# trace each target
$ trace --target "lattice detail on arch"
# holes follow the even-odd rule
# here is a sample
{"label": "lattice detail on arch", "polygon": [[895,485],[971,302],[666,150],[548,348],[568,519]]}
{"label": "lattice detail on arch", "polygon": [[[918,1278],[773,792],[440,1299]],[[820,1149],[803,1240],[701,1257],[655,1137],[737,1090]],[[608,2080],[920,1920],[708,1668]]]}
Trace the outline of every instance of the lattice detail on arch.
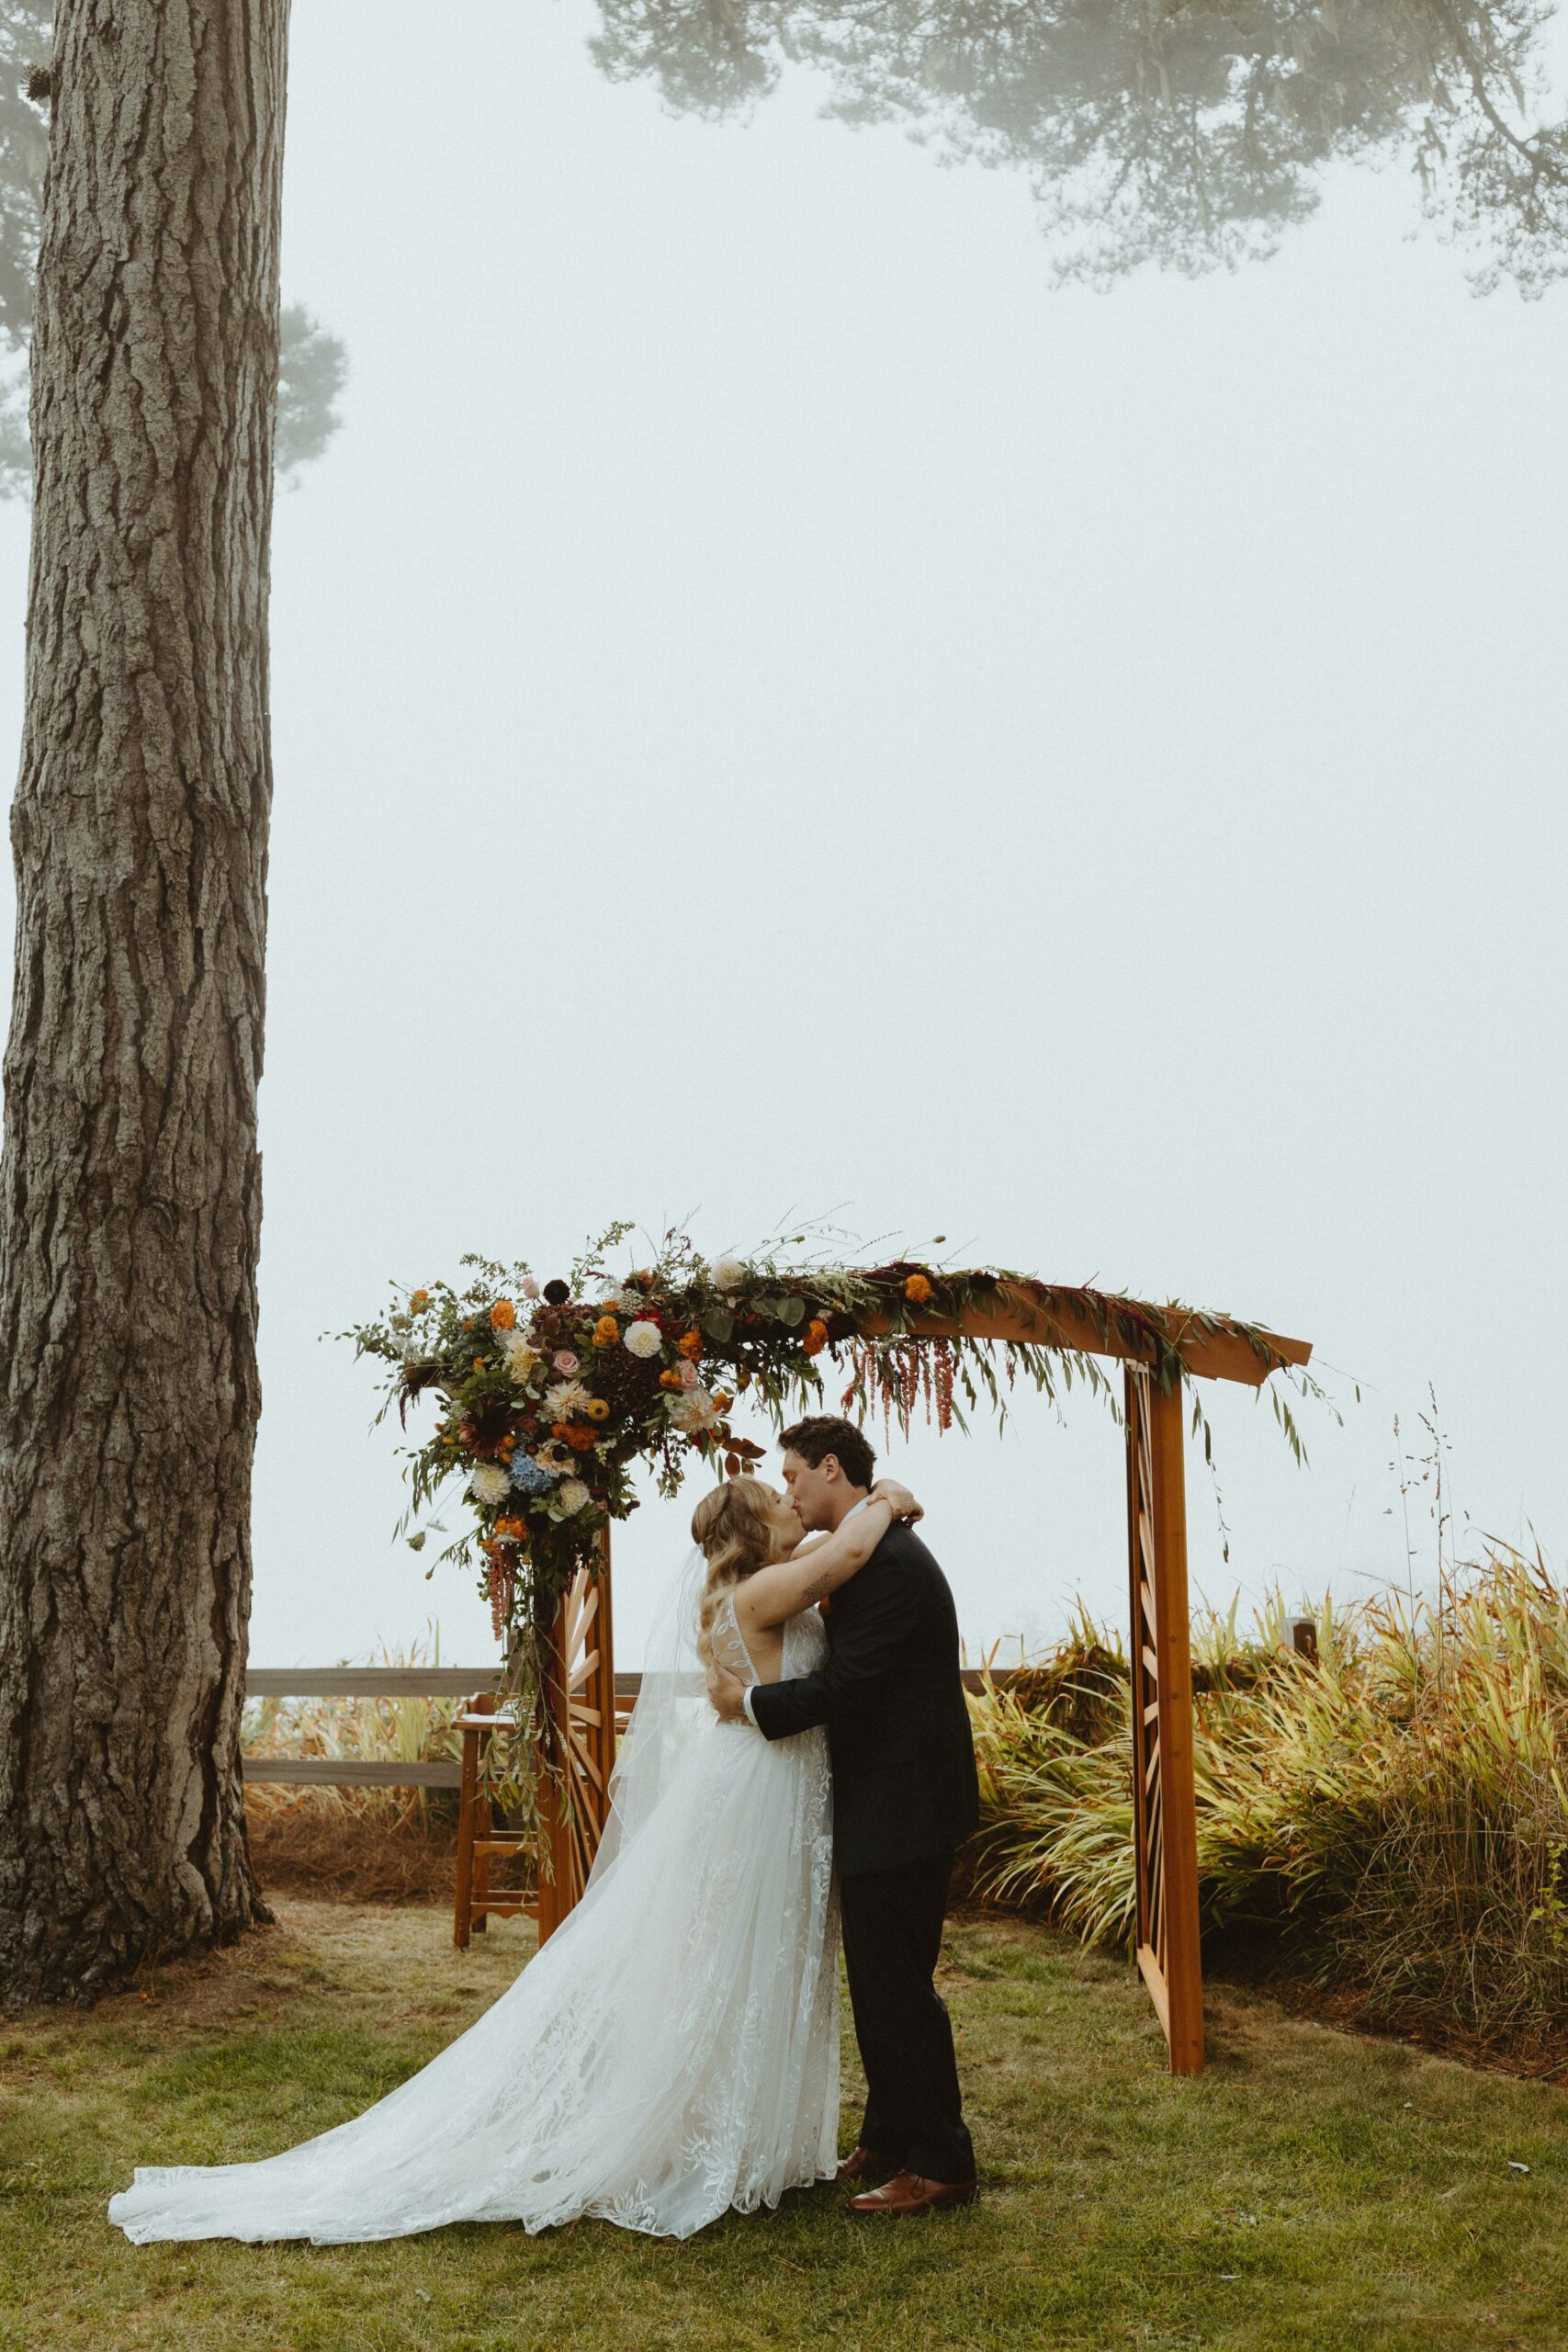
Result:
{"label": "lattice detail on arch", "polygon": [[542,1846],[537,1891],[537,1919],[541,1943],[581,1897],[608,1813],[608,1789],[615,1758],[615,1723],[609,1531],[604,1529],[594,1569],[581,1568],[559,1602],[546,1655],[554,1743],[563,1770],[560,1785],[547,1779],[541,1784],[540,1819]]}

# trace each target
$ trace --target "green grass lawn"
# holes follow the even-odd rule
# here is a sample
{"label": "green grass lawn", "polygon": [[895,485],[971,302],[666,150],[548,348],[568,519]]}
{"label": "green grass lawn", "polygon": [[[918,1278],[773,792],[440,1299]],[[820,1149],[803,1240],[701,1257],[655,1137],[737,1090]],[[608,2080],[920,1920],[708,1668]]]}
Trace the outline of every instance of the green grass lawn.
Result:
{"label": "green grass lawn", "polygon": [[[442,1913],[287,1904],[277,1928],[208,1962],[175,1968],[89,2015],[42,2013],[0,2030],[0,2345],[7,2352],[532,2352],[532,2347],[965,2346],[1396,2348],[1568,2346],[1568,2107],[1559,2092],[1287,2018],[1262,1997],[1224,1988],[1210,2002],[1211,2069],[1188,2084],[1167,2076],[1157,2027],[1130,1971],[1015,1919],[961,1920],[951,1928],[946,1980],[986,2188],[978,2208],[906,2225],[852,2223],[832,2187],[791,2198],[777,2216],[727,2220],[683,2246],[648,2241],[592,2222],[538,2240],[505,2227],[461,2226],[415,2240],[360,2247],[128,2245],[102,2214],[136,2162],[220,2161],[266,2154],[349,2116],[422,2064],[504,1985],[529,1948],[531,1930],[508,1922],[457,1957]],[[858,2085],[847,2040],[846,2116]]]}

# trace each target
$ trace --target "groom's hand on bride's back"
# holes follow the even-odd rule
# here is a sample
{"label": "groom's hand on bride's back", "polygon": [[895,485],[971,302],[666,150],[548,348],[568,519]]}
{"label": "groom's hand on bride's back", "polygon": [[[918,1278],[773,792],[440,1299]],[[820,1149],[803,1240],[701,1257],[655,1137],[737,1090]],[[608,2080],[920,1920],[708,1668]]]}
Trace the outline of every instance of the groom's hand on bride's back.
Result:
{"label": "groom's hand on bride's back", "polygon": [[739,1679],[716,1664],[710,1668],[707,1677],[706,1688],[709,1700],[721,1722],[745,1721],[744,1687]]}

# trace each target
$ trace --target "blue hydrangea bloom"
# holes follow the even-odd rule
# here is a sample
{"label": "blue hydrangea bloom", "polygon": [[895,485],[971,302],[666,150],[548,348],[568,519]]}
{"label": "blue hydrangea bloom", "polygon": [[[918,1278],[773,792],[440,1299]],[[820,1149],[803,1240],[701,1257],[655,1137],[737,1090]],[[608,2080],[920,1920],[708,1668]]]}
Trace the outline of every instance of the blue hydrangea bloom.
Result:
{"label": "blue hydrangea bloom", "polygon": [[556,1483],[554,1475],[537,1465],[528,1455],[519,1453],[514,1455],[511,1464],[511,1476],[513,1486],[525,1494],[537,1494],[545,1492]]}

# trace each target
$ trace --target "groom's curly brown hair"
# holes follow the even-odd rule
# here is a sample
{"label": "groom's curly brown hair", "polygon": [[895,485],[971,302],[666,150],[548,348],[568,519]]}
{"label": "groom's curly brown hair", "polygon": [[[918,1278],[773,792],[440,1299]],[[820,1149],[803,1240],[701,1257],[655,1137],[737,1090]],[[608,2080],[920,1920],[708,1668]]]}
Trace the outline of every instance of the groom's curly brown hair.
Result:
{"label": "groom's curly brown hair", "polygon": [[828,1416],[807,1417],[783,1431],[779,1441],[782,1451],[791,1451],[814,1468],[830,1454],[836,1457],[846,1477],[855,1486],[869,1488],[874,1481],[875,1453],[862,1430],[844,1419]]}

